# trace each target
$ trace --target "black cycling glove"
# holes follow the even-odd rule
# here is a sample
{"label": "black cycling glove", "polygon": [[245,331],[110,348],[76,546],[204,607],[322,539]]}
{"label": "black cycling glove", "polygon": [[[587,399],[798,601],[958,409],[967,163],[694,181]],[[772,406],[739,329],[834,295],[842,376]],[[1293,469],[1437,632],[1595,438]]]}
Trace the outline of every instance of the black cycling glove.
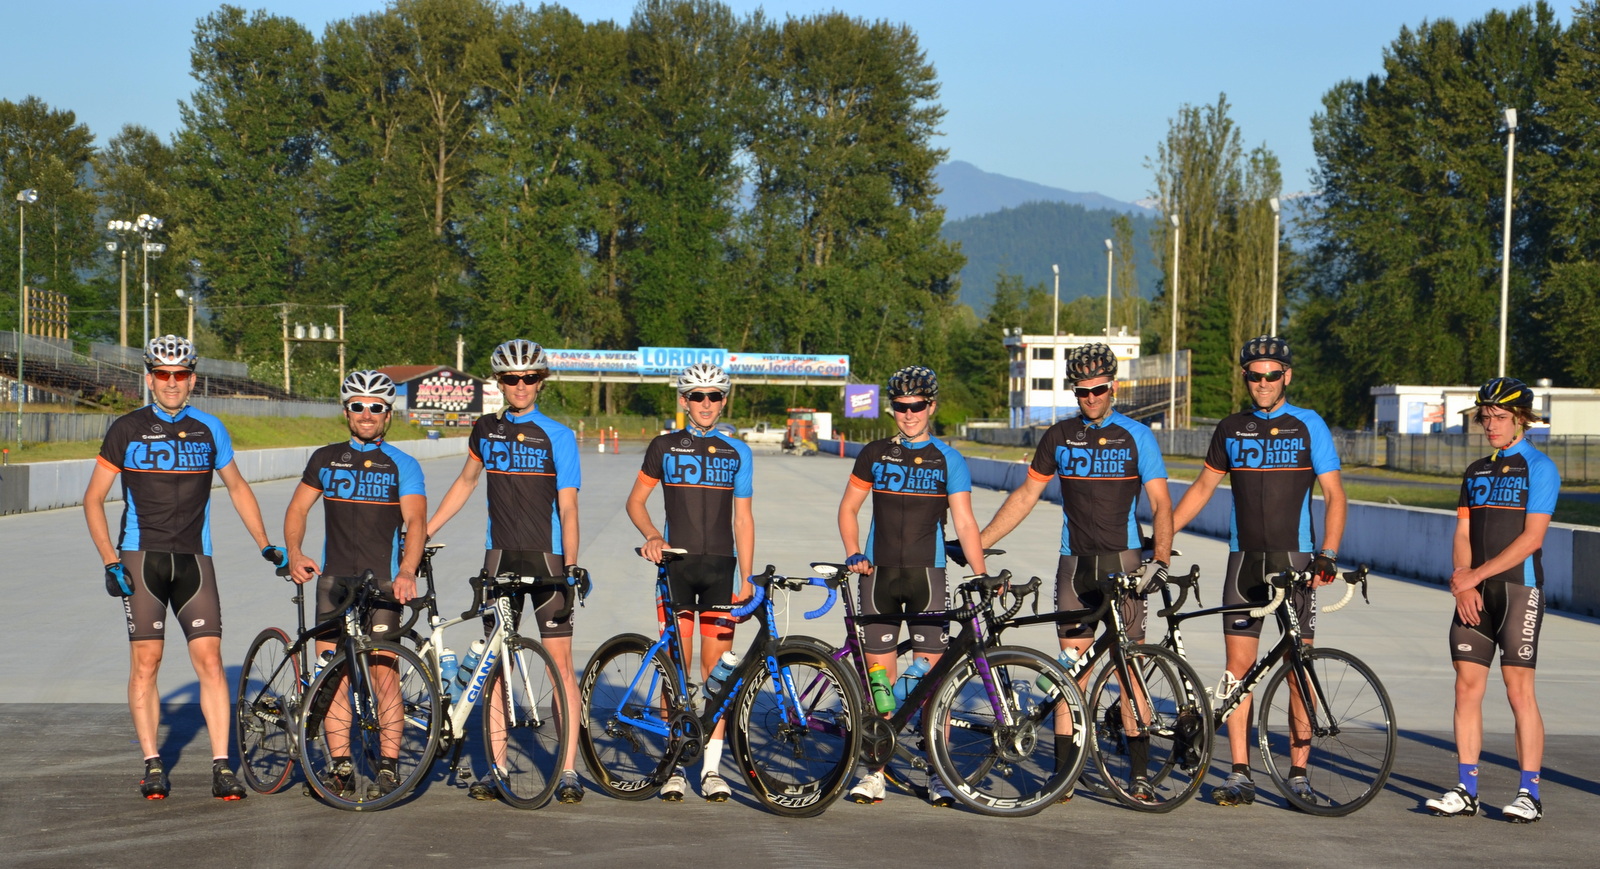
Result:
{"label": "black cycling glove", "polygon": [[288,566],[288,559],[286,549],[278,546],[270,545],[261,550],[262,557],[276,567],[282,568]]}
{"label": "black cycling glove", "polygon": [[133,591],[131,580],[123,564],[119,561],[106,564],[105,569],[106,590],[110,596],[126,598],[132,595]]}
{"label": "black cycling glove", "polygon": [[1324,550],[1313,559],[1309,568],[1314,577],[1320,582],[1328,582],[1337,576],[1337,569],[1334,556]]}

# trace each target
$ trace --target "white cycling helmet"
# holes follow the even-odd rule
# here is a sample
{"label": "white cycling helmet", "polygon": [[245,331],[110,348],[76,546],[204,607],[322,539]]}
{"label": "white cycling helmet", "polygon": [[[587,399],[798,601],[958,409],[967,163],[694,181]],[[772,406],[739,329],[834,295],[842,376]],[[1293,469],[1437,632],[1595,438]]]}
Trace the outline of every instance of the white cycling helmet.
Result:
{"label": "white cycling helmet", "polygon": [[495,374],[513,371],[549,371],[548,361],[542,346],[534,342],[519,338],[504,342],[496,347],[491,356],[491,368]]}
{"label": "white cycling helmet", "polygon": [[342,403],[358,397],[375,397],[392,404],[396,395],[395,383],[386,375],[374,370],[356,370],[347,375],[340,388],[340,399]]}
{"label": "white cycling helmet", "polygon": [[180,366],[193,370],[197,363],[197,355],[191,342],[185,338],[169,334],[149,340],[144,356],[144,363],[148,371],[158,366]]}
{"label": "white cycling helmet", "polygon": [[727,393],[731,386],[731,379],[723,369],[709,363],[696,363],[683,370],[678,376],[676,384],[678,393],[685,394],[696,390],[715,389]]}

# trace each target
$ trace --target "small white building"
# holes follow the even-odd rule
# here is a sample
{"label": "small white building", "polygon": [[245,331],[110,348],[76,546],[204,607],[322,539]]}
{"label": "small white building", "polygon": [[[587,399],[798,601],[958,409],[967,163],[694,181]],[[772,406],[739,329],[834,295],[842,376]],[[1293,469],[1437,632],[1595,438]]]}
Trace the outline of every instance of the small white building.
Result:
{"label": "small white building", "polygon": [[1004,337],[1009,359],[1009,398],[1010,424],[1015,427],[1050,423],[1058,419],[1077,415],[1078,410],[1071,383],[1065,376],[1065,359],[1073,348],[1092,343],[1104,343],[1110,346],[1122,366],[1140,356],[1140,337],[1128,334],[1124,326],[1116,336],[1088,335],[1023,335],[1018,328]]}
{"label": "small white building", "polygon": [[[1374,421],[1377,434],[1463,433],[1470,423],[1466,414],[1474,405],[1478,386],[1429,386],[1383,385],[1370,388],[1369,392],[1375,399]],[[1592,389],[1551,387],[1548,380],[1540,380],[1533,386],[1535,411],[1548,422],[1548,435],[1600,435],[1600,390]]]}

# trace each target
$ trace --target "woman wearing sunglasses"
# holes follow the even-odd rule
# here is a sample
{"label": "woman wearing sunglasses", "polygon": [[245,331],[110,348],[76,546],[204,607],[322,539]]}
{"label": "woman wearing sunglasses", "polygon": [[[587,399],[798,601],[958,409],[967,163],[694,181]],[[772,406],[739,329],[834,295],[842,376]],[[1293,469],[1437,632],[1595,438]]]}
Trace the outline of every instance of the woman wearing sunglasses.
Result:
{"label": "woman wearing sunglasses", "polygon": [[[428,522],[428,537],[434,536],[464,506],[486,469],[489,477],[487,493],[488,523],[484,568],[491,576],[506,572],[532,578],[553,578],[578,573],[580,468],[576,437],[570,428],[542,413],[536,405],[550,371],[542,345],[519,337],[496,346],[489,360],[505,402],[501,411],[480,417],[473,426],[464,467]],[[573,624],[571,612],[560,617],[566,601],[553,585],[542,585],[533,604],[542,643],[556,661],[569,709],[580,709],[572,653]],[[556,796],[561,803],[580,803],[584,794],[576,772],[577,717],[568,716],[570,739]],[[496,766],[468,789],[473,799],[492,800],[498,795]],[[512,598],[513,626],[518,628],[528,593],[518,591]],[[497,756],[503,756],[502,745],[490,746]],[[503,700],[494,695],[495,715]]]}
{"label": "woman wearing sunglasses", "polygon": [[[863,616],[913,614],[946,608],[945,521],[947,511],[970,567],[978,574],[986,572],[979,531],[971,506],[971,479],[966,463],[958,452],[931,434],[939,384],[933,371],[920,365],[900,369],[889,379],[887,392],[898,435],[867,444],[859,454],[839,508],[838,521],[850,571],[861,576],[859,592]],[[891,681],[896,678],[900,621],[865,625],[865,650],[869,668],[882,665]],[[947,643],[947,626],[937,624],[909,622],[914,655],[932,666],[940,657]],[[848,795],[856,803],[875,803],[884,799],[885,781],[881,768],[868,772]],[[935,806],[950,806],[955,799],[936,775],[930,777],[928,799]],[[861,545],[858,514],[870,492],[873,502],[873,517],[865,547]]]}
{"label": "woman wearing sunglasses", "polygon": [[[648,445],[641,468],[626,503],[626,512],[645,539],[639,553],[648,561],[660,564],[665,548],[685,549],[686,554],[670,563],[668,581],[677,613],[657,612],[661,622],[676,617],[685,661],[692,660],[695,621],[699,621],[701,678],[706,679],[722,654],[732,649],[735,622],[727,613],[734,608],[735,573],[746,578],[738,599],[747,600],[754,592],[748,580],[754,567],[753,470],[751,449],[741,440],[727,437],[714,429],[725,407],[732,380],[722,368],[705,362],[687,367],[677,378],[678,406],[686,415],[686,428],[655,437]],[[718,721],[704,749],[700,794],[709,802],[726,802],[732,791],[718,771],[724,747],[725,721]],[[690,788],[684,770],[679,768],[659,791],[665,801],[680,802]],[[652,521],[646,502],[656,485],[662,485],[666,522],[660,529]]]}
{"label": "woman wearing sunglasses", "polygon": [[[1028,515],[1053,477],[1059,479],[1064,517],[1056,581],[1056,611],[1098,608],[1103,598],[1097,581],[1110,573],[1131,573],[1140,566],[1142,534],[1135,512],[1142,490],[1151,508],[1155,560],[1143,578],[1145,589],[1166,575],[1172,540],[1172,510],[1164,461],[1150,428],[1114,410],[1118,364],[1112,348],[1102,342],[1075,347],[1066,361],[1066,375],[1073,381],[1080,414],[1052,425],[1041,437],[1025,481],[1008,498],[982,533],[983,546],[991,546],[1007,535]],[[1153,786],[1139,771],[1147,767],[1149,737],[1134,735],[1128,738],[1132,774],[1128,791],[1137,798],[1154,800]],[[1057,624],[1059,646],[1080,655],[1094,643],[1095,623],[1074,622]],[[1146,607],[1142,595],[1128,600],[1122,615],[1130,640],[1143,642]],[[1057,734],[1057,763],[1064,765],[1072,760],[1072,741],[1063,718]],[[1087,688],[1088,671],[1079,680]]]}
{"label": "woman wearing sunglasses", "polygon": [[[1215,429],[1203,468],[1175,509],[1175,530],[1180,530],[1202,510],[1225,474],[1230,476],[1233,505],[1233,526],[1222,601],[1227,607],[1270,599],[1268,577],[1287,569],[1314,571],[1320,586],[1336,579],[1336,558],[1346,519],[1346,499],[1340,478],[1340,461],[1326,425],[1317,412],[1287,404],[1285,391],[1292,378],[1292,353],[1286,340],[1276,336],[1259,336],[1242,346],[1239,360],[1253,409],[1228,415]],[[1249,764],[1250,699],[1246,697],[1227,721],[1233,772],[1212,793],[1217,804],[1229,806],[1253,803],[1255,790]],[[1256,660],[1263,620],[1243,614],[1224,615],[1227,674],[1241,676]],[[1301,586],[1290,595],[1308,645],[1315,633],[1315,602],[1313,590]],[[1308,799],[1315,799],[1306,772],[1308,746],[1293,751],[1288,785]],[[1314,533],[1311,492],[1313,484],[1321,486],[1325,502],[1322,544],[1319,550]]]}

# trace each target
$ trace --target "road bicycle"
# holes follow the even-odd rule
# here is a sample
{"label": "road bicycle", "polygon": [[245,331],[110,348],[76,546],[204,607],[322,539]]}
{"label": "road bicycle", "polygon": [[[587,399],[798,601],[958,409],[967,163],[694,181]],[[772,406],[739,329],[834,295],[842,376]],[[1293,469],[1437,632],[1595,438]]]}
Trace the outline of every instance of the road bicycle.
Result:
{"label": "road bicycle", "polygon": [[[405,638],[413,643],[431,678],[442,688],[447,708],[439,720],[438,753],[449,753],[448,769],[458,782],[471,778],[470,765],[463,760],[469,716],[481,700],[487,699],[480,722],[490,773],[499,795],[514,807],[533,809],[547,804],[554,794],[570,742],[569,712],[555,660],[540,642],[517,634],[512,608],[514,594],[552,586],[565,598],[557,619],[564,618],[591,588],[587,572],[561,577],[525,577],[508,572],[490,576],[485,571],[469,580],[474,596],[472,605],[457,618],[445,619],[439,615],[431,560],[442,544],[428,544],[418,575],[426,587],[420,605],[427,609],[429,630],[425,636],[408,631]],[[484,649],[474,668],[446,675],[439,664],[448,629],[469,621],[485,623]]]}
{"label": "road bicycle", "polygon": [[[1212,695],[1211,729],[1220,729],[1244,699],[1265,681],[1257,712],[1258,745],[1264,768],[1291,806],[1316,815],[1342,816],[1362,808],[1382,791],[1395,760],[1398,730],[1391,699],[1371,667],[1348,652],[1304,643],[1296,607],[1282,605],[1293,588],[1315,589],[1315,580],[1310,572],[1285,571],[1270,578],[1274,598],[1263,607],[1248,604],[1179,612],[1190,590],[1195,584],[1174,582],[1180,592],[1175,603],[1167,586],[1162,587],[1167,632],[1159,645],[1183,655],[1180,623],[1196,617],[1247,612],[1258,618],[1274,612],[1282,634],[1278,642],[1232,685],[1225,676]],[[1339,601],[1321,609],[1322,614],[1338,611],[1351,601],[1358,585],[1368,603],[1368,568],[1364,565],[1342,574],[1346,589]],[[1302,793],[1289,785],[1290,768],[1305,765],[1308,787]]]}
{"label": "road bicycle", "polygon": [[[855,723],[860,700],[850,689],[849,676],[827,656],[778,633],[769,585],[797,590],[811,584],[830,589],[829,602],[806,617],[817,618],[832,606],[834,583],[777,576],[772,566],[750,580],[757,594],[729,615],[739,619],[754,613],[759,629],[740,662],[715,690],[709,691],[698,714],[694,706],[702,686],[691,683],[668,581],[669,564],[685,551],[668,549],[657,571],[657,596],[661,611],[669,614],[656,640],[639,634],[622,634],[601,644],[585,668],[581,683],[580,750],[599,788],[618,799],[641,800],[656,795],[676,768],[695,762],[717,722],[727,720],[729,748],[759,804],[776,814],[799,817],[819,815],[843,793],[860,743]],[[803,696],[795,686],[809,687]]]}
{"label": "road bicycle", "polygon": [[[868,770],[883,769],[886,777],[908,793],[925,793],[930,774],[938,776],[958,802],[982,814],[1027,817],[1059,799],[1079,776],[1085,761],[1083,742],[1087,718],[1082,694],[1055,660],[1031,649],[997,644],[998,627],[1017,612],[1026,596],[1037,592],[1038,580],[1007,595],[1014,599],[1004,613],[996,611],[1012,577],[1007,570],[998,575],[970,577],[955,589],[960,604],[950,609],[907,616],[862,616],[847,583],[842,582],[847,632],[843,647],[836,648],[816,640],[806,641],[850,673],[849,689],[861,711],[857,726],[862,730],[860,760]],[[864,626],[894,620],[960,626],[936,664],[907,692],[904,700],[891,715],[882,718],[866,700],[872,693],[865,654]],[[850,576],[845,564],[815,562],[810,565],[822,581],[838,580]],[[1060,729],[1070,745],[1070,757],[1056,757],[1056,730]]]}
{"label": "road bicycle", "polygon": [[305,630],[304,585],[292,582],[287,566],[276,570],[278,576],[290,579],[294,592],[291,599],[297,610],[297,628],[293,639],[282,629],[275,627],[264,628],[252,641],[243,660],[235,704],[235,742],[241,758],[240,772],[248,785],[258,793],[269,794],[282,790],[290,782],[297,756],[294,728],[311,671],[309,645],[314,636]]}

